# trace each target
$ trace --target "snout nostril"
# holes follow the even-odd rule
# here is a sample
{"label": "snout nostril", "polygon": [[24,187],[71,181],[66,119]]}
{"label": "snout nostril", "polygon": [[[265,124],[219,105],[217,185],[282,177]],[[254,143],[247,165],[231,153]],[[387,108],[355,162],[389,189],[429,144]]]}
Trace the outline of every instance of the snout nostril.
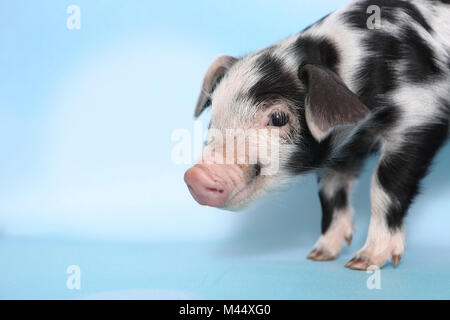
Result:
{"label": "snout nostril", "polygon": [[213,188],[206,188],[208,191],[221,193],[221,195],[224,191],[223,189]]}

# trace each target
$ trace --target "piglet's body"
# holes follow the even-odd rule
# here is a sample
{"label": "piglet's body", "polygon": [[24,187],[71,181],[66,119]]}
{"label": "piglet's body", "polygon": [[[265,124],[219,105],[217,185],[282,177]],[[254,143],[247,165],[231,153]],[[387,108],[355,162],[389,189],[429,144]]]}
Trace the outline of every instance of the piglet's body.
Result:
{"label": "piglet's body", "polygon": [[[372,179],[371,194],[371,220],[366,244],[346,266],[353,269],[365,270],[374,265],[380,267],[392,259],[397,266],[405,249],[404,218],[437,152],[448,138],[450,114],[450,5],[443,1],[414,0],[409,2],[397,0],[356,1],[329,15],[302,32],[264,49],[240,58],[221,56],[207,70],[195,113],[196,117],[207,107],[212,106],[210,131],[201,162],[186,172],[185,180],[193,197],[202,205],[234,210],[241,208],[268,190],[295,176],[313,172],[318,175],[319,195],[322,206],[322,234],[308,258],[315,260],[331,260],[338,256],[344,243],[351,241],[353,233],[352,208],[349,202],[349,193],[366,158],[375,151],[381,155]],[[382,19],[380,25],[369,29],[370,16],[367,12],[368,6],[378,6]]]}

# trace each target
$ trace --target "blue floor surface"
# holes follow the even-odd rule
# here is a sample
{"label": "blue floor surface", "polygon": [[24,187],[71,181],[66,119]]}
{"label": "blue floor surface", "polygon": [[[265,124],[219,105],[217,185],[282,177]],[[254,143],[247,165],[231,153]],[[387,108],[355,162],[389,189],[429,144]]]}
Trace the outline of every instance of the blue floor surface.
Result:
{"label": "blue floor surface", "polygon": [[[166,244],[122,244],[60,240],[5,238],[0,241],[0,254],[2,262],[0,266],[0,299],[239,299],[450,299],[450,257],[445,249],[426,247],[409,248],[399,267],[395,269],[390,264],[380,272],[381,288],[368,290],[367,283],[372,274],[362,271],[351,271],[343,267],[354,250],[346,248],[337,260],[330,262],[312,262],[305,259],[310,247],[300,246],[276,252],[249,256],[237,253],[238,244],[233,245],[220,243]],[[78,265],[81,271],[81,290],[70,290],[65,286],[69,275],[65,271],[69,265]]]}

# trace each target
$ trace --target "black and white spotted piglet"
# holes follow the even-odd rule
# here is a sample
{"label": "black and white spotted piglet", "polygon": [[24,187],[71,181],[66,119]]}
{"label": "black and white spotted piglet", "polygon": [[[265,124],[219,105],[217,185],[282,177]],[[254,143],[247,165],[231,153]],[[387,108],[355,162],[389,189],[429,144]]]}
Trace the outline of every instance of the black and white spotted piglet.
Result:
{"label": "black and white spotted piglet", "polygon": [[[240,58],[222,56],[216,59],[207,71],[195,113],[197,117],[206,107],[211,106],[211,129],[224,131],[229,128],[278,128],[280,136],[279,145],[279,169],[276,175],[262,175],[263,161],[252,164],[223,164],[208,160],[186,171],[185,180],[193,196],[200,204],[229,209],[236,209],[246,204],[265,191],[292,177],[313,171],[317,172],[320,198],[323,210],[322,234],[308,257],[313,260],[330,260],[338,255],[345,241],[351,242],[353,231],[352,208],[348,201],[351,188],[367,156],[379,151],[380,157],[372,178],[371,193],[371,218],[367,241],[363,247],[347,265],[348,268],[365,270],[372,265],[382,266],[392,258],[396,266],[405,250],[405,234],[403,220],[439,148],[445,143],[449,133],[450,105],[450,3],[443,0],[417,0],[408,2],[397,0],[371,0],[354,2],[329,15],[302,32],[264,49]],[[367,26],[367,7],[377,5],[381,10],[381,28],[371,30]],[[214,139],[206,142],[208,147],[218,142]]]}

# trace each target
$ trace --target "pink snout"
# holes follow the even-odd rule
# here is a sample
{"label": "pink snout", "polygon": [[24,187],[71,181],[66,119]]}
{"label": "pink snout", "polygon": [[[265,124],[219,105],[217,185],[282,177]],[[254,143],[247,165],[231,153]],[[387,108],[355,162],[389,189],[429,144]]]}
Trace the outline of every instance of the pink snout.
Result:
{"label": "pink snout", "polygon": [[184,178],[191,194],[199,204],[214,207],[223,207],[230,196],[232,191],[230,186],[228,174],[224,166],[216,165],[211,166],[209,165],[197,164],[186,172]]}

